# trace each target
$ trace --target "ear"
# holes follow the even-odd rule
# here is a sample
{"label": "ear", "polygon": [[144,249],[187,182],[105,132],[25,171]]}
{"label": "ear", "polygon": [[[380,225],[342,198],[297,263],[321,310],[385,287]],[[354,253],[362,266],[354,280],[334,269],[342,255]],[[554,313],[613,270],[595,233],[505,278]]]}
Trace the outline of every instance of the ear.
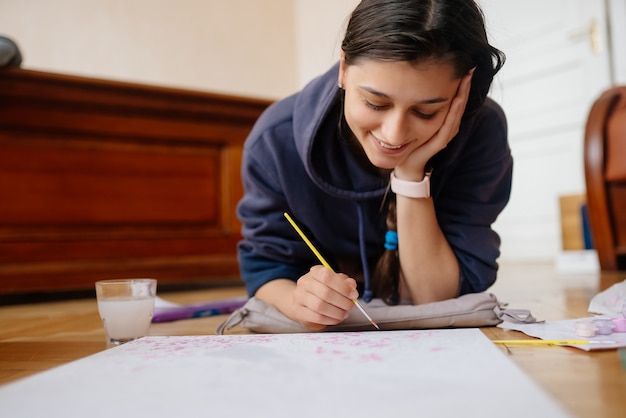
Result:
{"label": "ear", "polygon": [[343,88],[344,76],[346,64],[345,63],[345,54],[343,50],[340,50],[339,70],[338,79],[338,85],[342,88]]}

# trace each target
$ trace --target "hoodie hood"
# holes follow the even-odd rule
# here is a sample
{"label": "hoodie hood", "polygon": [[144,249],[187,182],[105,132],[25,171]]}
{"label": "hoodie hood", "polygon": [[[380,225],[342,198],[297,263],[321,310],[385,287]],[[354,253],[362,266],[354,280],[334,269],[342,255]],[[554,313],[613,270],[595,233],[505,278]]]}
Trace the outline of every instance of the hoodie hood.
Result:
{"label": "hoodie hood", "polygon": [[389,181],[365,169],[355,155],[352,145],[340,137],[338,127],[342,117],[342,94],[337,85],[339,65],[335,64],[329,71],[309,83],[295,98],[293,114],[293,134],[297,151],[311,180],[328,194],[346,199],[359,200],[368,199],[384,195]]}

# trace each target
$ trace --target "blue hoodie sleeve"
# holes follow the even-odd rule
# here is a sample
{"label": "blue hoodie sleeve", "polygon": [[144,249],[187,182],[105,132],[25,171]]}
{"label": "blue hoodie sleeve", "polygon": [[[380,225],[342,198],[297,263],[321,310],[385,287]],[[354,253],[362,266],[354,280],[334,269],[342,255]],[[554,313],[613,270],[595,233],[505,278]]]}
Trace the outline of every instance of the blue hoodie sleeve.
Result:
{"label": "blue hoodie sleeve", "polygon": [[456,161],[444,170],[441,179],[435,180],[433,172],[433,183],[439,181],[441,186],[434,198],[438,222],[457,258],[460,268],[460,285],[459,294],[463,294],[484,291],[495,282],[498,268],[496,261],[500,254],[500,239],[497,233],[493,230],[492,225],[508,202],[511,190],[513,162],[507,138],[507,128],[505,116],[500,107],[490,99],[472,122],[470,133],[465,141],[449,146],[449,153],[442,159]]}
{"label": "blue hoodie sleeve", "polygon": [[289,99],[272,105],[260,119],[248,138],[244,147],[241,172],[244,194],[237,207],[237,214],[242,223],[243,240],[238,244],[238,258],[241,277],[245,284],[249,295],[253,296],[262,285],[277,278],[297,279],[307,272],[314,261],[302,242],[293,240],[287,237],[297,237],[283,216],[289,205],[283,191],[285,187],[283,176],[279,173],[290,173],[294,176],[304,176],[302,165],[293,155],[297,155],[293,143],[292,126],[290,116],[291,103]]}

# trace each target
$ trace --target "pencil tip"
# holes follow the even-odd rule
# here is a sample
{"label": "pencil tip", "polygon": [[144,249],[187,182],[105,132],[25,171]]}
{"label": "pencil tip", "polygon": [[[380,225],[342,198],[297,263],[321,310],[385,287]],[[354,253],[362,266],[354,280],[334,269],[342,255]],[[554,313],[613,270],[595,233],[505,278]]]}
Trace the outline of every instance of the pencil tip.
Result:
{"label": "pencil tip", "polygon": [[372,320],[372,324],[376,329],[380,330],[379,326],[373,321]]}

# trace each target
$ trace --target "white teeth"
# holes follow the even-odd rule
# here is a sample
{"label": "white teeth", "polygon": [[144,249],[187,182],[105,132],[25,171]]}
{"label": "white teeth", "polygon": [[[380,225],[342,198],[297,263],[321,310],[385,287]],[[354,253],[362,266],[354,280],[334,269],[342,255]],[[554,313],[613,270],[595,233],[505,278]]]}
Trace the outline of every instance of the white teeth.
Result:
{"label": "white teeth", "polygon": [[381,146],[382,147],[386,149],[390,149],[392,150],[399,149],[403,146],[402,145],[394,146],[389,145],[384,143],[380,141],[378,141]]}

